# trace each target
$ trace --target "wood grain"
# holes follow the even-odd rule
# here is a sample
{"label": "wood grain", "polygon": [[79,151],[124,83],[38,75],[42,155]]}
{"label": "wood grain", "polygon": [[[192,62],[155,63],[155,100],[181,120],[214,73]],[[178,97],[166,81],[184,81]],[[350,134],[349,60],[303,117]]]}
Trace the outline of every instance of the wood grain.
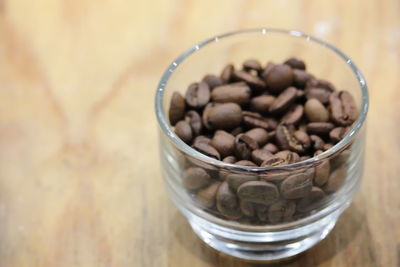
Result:
{"label": "wood grain", "polygon": [[204,245],[191,231],[185,220],[167,198],[159,173],[156,122],[153,110],[153,99],[156,85],[165,67],[182,51],[198,41],[222,32],[261,26],[302,30],[331,42],[351,56],[366,76],[370,88],[371,104],[368,122],[365,175],[362,188],[351,208],[346,211],[331,234],[317,246],[282,265],[287,266],[400,266],[400,135],[398,107],[400,103],[400,2],[395,0],[336,0],[282,0],[278,1],[248,0],[197,1],[188,0],[131,1],[125,0],[2,0],[0,4],[0,267],[40,266],[254,266],[218,253]]}

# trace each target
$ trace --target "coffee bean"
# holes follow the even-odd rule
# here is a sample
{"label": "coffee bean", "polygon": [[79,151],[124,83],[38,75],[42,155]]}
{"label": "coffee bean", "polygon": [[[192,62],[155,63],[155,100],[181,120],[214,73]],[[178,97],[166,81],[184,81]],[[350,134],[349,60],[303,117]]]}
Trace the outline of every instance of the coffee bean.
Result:
{"label": "coffee bean", "polygon": [[211,94],[211,97],[212,101],[220,103],[227,103],[231,102],[236,103],[240,105],[243,105],[249,103],[251,94],[251,92],[250,88],[246,84],[242,82],[237,82],[239,83],[233,83],[219,86],[214,88],[214,89]]}
{"label": "coffee bean", "polygon": [[296,207],[297,211],[302,212],[308,212],[314,209],[316,209],[320,207],[322,203],[321,202],[325,197],[326,195],[320,188],[316,187],[312,187],[312,188],[309,194],[298,202]]}
{"label": "coffee bean", "polygon": [[305,94],[307,99],[313,99],[313,98],[318,100],[323,104],[328,104],[329,102],[329,98],[332,92],[325,88],[316,88],[312,87],[305,90]]}
{"label": "coffee bean", "polygon": [[239,105],[235,103],[225,103],[223,104],[211,105],[209,110],[205,109],[203,113],[203,123],[211,129],[216,129],[229,130],[239,126],[242,120],[242,111]]}
{"label": "coffee bean", "polygon": [[307,88],[323,88],[328,90],[332,92],[336,90],[332,83],[329,82],[325,80],[319,79],[317,79],[313,78],[308,81],[306,85]]}
{"label": "coffee bean", "polygon": [[225,157],[233,154],[234,153],[235,143],[235,137],[232,135],[222,130],[217,130],[211,140],[210,145],[214,147],[224,159]]}
{"label": "coffee bean", "polygon": [[226,181],[232,189],[237,190],[239,186],[246,182],[250,181],[254,181],[258,180],[258,177],[256,175],[241,173],[228,173],[230,174],[226,175]]}
{"label": "coffee bean", "polygon": [[255,167],[258,165],[253,162],[249,160],[241,160],[236,162],[235,161],[235,165],[247,166],[251,167]]}
{"label": "coffee bean", "polygon": [[266,114],[269,112],[269,108],[270,108],[275,99],[275,97],[270,95],[262,95],[254,97],[253,97],[250,102],[250,109],[261,114]]}
{"label": "coffee bean", "polygon": [[237,160],[235,156],[228,156],[226,157],[222,160],[223,162],[232,164],[236,162]]}
{"label": "coffee bean", "polygon": [[244,111],[242,112],[243,116],[243,124],[249,128],[258,128],[271,129],[271,127],[265,118],[264,118],[258,113],[246,111]]}
{"label": "coffee bean", "polygon": [[239,135],[235,137],[235,155],[240,159],[250,159],[252,151],[258,148],[258,145],[256,141],[250,137],[244,134],[239,134]]}
{"label": "coffee bean", "polygon": [[287,65],[283,64],[279,64],[273,66],[270,71],[266,72],[263,73],[263,77],[265,81],[270,92],[274,94],[278,94],[282,92],[283,90],[292,85],[293,81],[293,73],[292,68]]}
{"label": "coffee bean", "polygon": [[342,167],[335,170],[331,173],[327,182],[323,188],[324,191],[328,193],[333,193],[339,190],[346,178],[347,172],[346,168]]}
{"label": "coffee bean", "polygon": [[318,100],[314,98],[307,100],[304,107],[305,113],[310,122],[327,122],[329,119],[329,115],[328,111],[319,100]]}
{"label": "coffee bean", "polygon": [[262,67],[259,61],[255,59],[249,59],[243,62],[243,69],[247,71],[253,70],[259,72],[262,70]]}
{"label": "coffee bean", "polygon": [[298,131],[294,132],[294,129],[292,125],[291,125],[282,124],[277,127],[276,134],[276,140],[281,149],[291,150],[298,153],[304,153],[310,146],[310,140],[308,136],[305,132],[301,131]]}
{"label": "coffee bean", "polygon": [[231,81],[233,72],[234,72],[234,66],[232,64],[228,64],[222,71],[221,76],[220,76],[223,83],[227,83]]}
{"label": "coffee bean", "polygon": [[313,78],[314,77],[310,74],[302,70],[298,69],[293,69],[293,83],[297,88],[301,88],[301,89],[305,88],[306,84],[309,80]]}
{"label": "coffee bean", "polygon": [[265,145],[269,138],[268,133],[265,129],[261,128],[253,128],[244,134],[250,137],[256,141],[260,147],[264,145]]}
{"label": "coffee bean", "polygon": [[311,147],[315,150],[324,150],[324,147],[325,143],[319,136],[315,135],[310,135],[311,145]]}
{"label": "coffee bean", "polygon": [[280,187],[280,191],[283,196],[287,199],[296,199],[304,197],[308,195],[312,188],[312,182],[310,178],[310,176],[305,173],[298,173],[290,176],[283,181]]}
{"label": "coffee bean", "polygon": [[182,95],[178,92],[173,92],[170,103],[169,112],[169,120],[171,125],[174,126],[179,120],[183,119],[186,106],[185,100],[184,99]]}
{"label": "coffee bean", "polygon": [[238,197],[242,200],[254,203],[257,203],[267,205],[271,204],[278,200],[279,196],[279,193],[277,188],[274,184],[263,181],[251,181],[241,184],[237,190]]}
{"label": "coffee bean", "polygon": [[273,154],[277,153],[278,152],[278,148],[275,144],[271,143],[267,143],[264,147],[263,145],[263,149],[264,149],[272,153]]}
{"label": "coffee bean", "polygon": [[203,82],[207,83],[210,89],[212,89],[218,86],[222,85],[223,82],[222,82],[221,78],[217,76],[212,74],[209,74],[205,76],[204,77],[202,80]]}
{"label": "coffee bean", "polygon": [[300,159],[299,155],[297,153],[287,150],[282,150],[284,151],[280,151],[274,155],[277,157],[279,157],[285,160],[285,164],[292,164],[298,162]]}
{"label": "coffee bean", "polygon": [[241,133],[243,133],[244,129],[243,131],[243,127],[240,126],[235,128],[230,132],[233,136],[236,136]]}
{"label": "coffee bean", "polygon": [[[226,176],[231,172],[227,171],[229,170],[221,169],[218,174],[219,178],[223,181],[227,180],[226,179]],[[229,156],[225,157],[222,161],[226,163],[233,164],[237,161],[236,157],[232,156]]]}
{"label": "coffee bean", "polygon": [[201,108],[205,106],[210,100],[210,89],[207,83],[203,82],[199,82],[201,83],[194,83],[189,86],[186,92],[186,102],[190,107],[195,108]]}
{"label": "coffee bean", "polygon": [[329,160],[323,160],[320,164],[315,167],[315,173],[314,180],[314,184],[318,186],[323,186],[328,180],[330,172],[330,164]]}
{"label": "coffee bean", "polygon": [[305,70],[306,68],[304,61],[300,60],[296,58],[290,58],[283,63],[287,65],[288,65],[292,68],[294,69]]}
{"label": "coffee bean", "polygon": [[185,121],[188,122],[192,129],[194,135],[196,136],[200,134],[202,130],[203,126],[202,124],[202,120],[200,116],[196,111],[192,110],[189,111],[185,113]]}
{"label": "coffee bean", "polygon": [[175,131],[176,135],[186,143],[190,143],[193,137],[193,134],[191,126],[187,122],[182,120],[183,121],[179,121],[175,126]]}
{"label": "coffee bean", "polygon": [[252,217],[255,215],[255,207],[253,203],[246,201],[242,201],[241,199],[240,203],[240,207],[241,211],[245,216]]}
{"label": "coffee bean", "polygon": [[[275,119],[271,117],[265,117],[264,120],[268,123],[268,127],[267,130],[275,130],[278,125],[278,121]],[[270,138],[272,138],[270,137],[275,135],[271,133],[269,134]]]}
{"label": "coffee bean", "polygon": [[222,159],[221,158],[219,153],[214,147],[209,144],[204,143],[200,142],[201,143],[194,143],[192,146],[193,148],[202,153],[206,155],[207,156],[214,158],[218,160]]}
{"label": "coffee bean", "polygon": [[261,164],[272,156],[272,153],[264,149],[257,149],[252,151],[251,156],[252,159],[256,164],[261,165]]}
{"label": "coffee bean", "polygon": [[196,194],[196,197],[200,204],[201,205],[206,208],[211,208],[215,205],[216,197],[217,192],[219,187],[221,183],[220,182],[216,182],[203,189]]}
{"label": "coffee bean", "polygon": [[197,143],[203,143],[210,144],[211,140],[211,139],[205,136],[201,135],[198,136],[194,138],[196,139],[193,140],[192,145],[196,144]]}
{"label": "coffee bean", "polygon": [[194,167],[186,169],[183,173],[182,178],[184,187],[189,190],[193,190],[193,191],[201,189],[208,186],[211,182],[211,176],[202,168]]}
{"label": "coffee bean", "polygon": [[276,64],[275,64],[271,62],[267,62],[266,67],[262,71],[261,75],[262,77],[266,77],[267,74],[274,68]]}
{"label": "coffee bean", "polygon": [[252,74],[245,71],[241,71],[237,70],[233,72],[233,78],[238,81],[242,81],[249,85],[255,93],[256,92],[263,92],[261,91],[265,89],[265,82],[262,80],[257,76],[252,75]]}
{"label": "coffee bean", "polygon": [[219,187],[217,192],[216,199],[216,203],[217,209],[221,214],[227,218],[232,219],[237,219],[241,217],[242,215],[240,211],[239,205],[239,201],[236,195],[230,188],[228,184],[229,183],[223,182]]}
{"label": "coffee bean", "polygon": [[304,113],[304,108],[302,105],[298,104],[299,105],[293,105],[286,113],[281,119],[282,122],[288,124],[298,124],[302,118]]}
{"label": "coffee bean", "polygon": [[296,205],[294,201],[280,200],[279,201],[274,203],[269,207],[268,212],[268,218],[270,222],[271,223],[275,224],[277,223],[290,221],[295,212],[296,208]]}
{"label": "coffee bean", "polygon": [[[289,176],[290,172],[289,172],[285,170],[276,170],[273,169],[265,171],[265,173],[261,173],[259,174],[260,180],[273,183],[277,185],[278,185]],[[275,167],[273,166],[264,166],[267,167]]]}
{"label": "coffee bean", "polygon": [[261,167],[273,167],[285,165],[287,164],[287,161],[283,158],[279,156],[273,155],[270,156],[270,157],[265,160],[265,161],[261,163]]}
{"label": "coffee bean", "polygon": [[281,114],[286,111],[288,110],[291,105],[297,98],[297,91],[295,87],[290,87],[286,89],[275,99],[275,100],[272,104],[269,109],[270,114]]}
{"label": "coffee bean", "polygon": [[333,129],[332,129],[329,134],[330,140],[331,141],[334,143],[336,143],[342,140],[347,133],[348,132],[348,128],[341,127],[337,127]]}
{"label": "coffee bean", "polygon": [[312,122],[307,125],[307,133],[317,135],[326,135],[334,128],[334,124],[329,122]]}
{"label": "coffee bean", "polygon": [[357,107],[353,98],[347,91],[338,91],[331,94],[329,101],[331,112],[331,117],[334,122],[343,126],[347,126],[350,125],[357,119],[358,115]]}
{"label": "coffee bean", "polygon": [[305,155],[303,156],[301,156],[299,160],[299,161],[303,161],[307,160],[311,158],[311,156]]}
{"label": "coffee bean", "polygon": [[326,143],[325,145],[324,143],[323,149],[324,151],[328,150],[333,147],[333,144],[331,143]]}
{"label": "coffee bean", "polygon": [[253,206],[255,206],[256,214],[257,214],[257,218],[262,222],[266,222],[268,218],[268,206],[263,204],[254,204],[253,202]]}

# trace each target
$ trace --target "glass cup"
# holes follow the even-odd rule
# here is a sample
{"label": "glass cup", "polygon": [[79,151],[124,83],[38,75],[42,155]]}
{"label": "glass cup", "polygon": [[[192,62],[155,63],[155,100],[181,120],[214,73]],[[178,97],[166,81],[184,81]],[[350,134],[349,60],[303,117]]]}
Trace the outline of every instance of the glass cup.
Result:
{"label": "glass cup", "polygon": [[[170,197],[189,222],[195,233],[206,243],[217,250],[239,258],[264,261],[277,260],[293,256],[306,250],[325,238],[332,229],[341,213],[349,206],[359,186],[363,171],[365,131],[364,124],[368,108],[368,95],[367,86],[363,76],[353,62],[334,46],[300,32],[268,29],[256,29],[229,33],[214,37],[199,43],[182,53],[167,69],[161,79],[156,93],[155,106],[159,126],[161,169]],[[359,110],[359,116],[343,139],[327,150],[307,160],[278,167],[256,167],[240,166],[222,162],[202,154],[180,140],[169,123],[167,114],[172,93],[179,90],[183,95],[189,83],[200,80],[207,73],[218,74],[226,64],[232,63],[238,66],[246,59],[253,58],[263,61],[281,62],[293,56],[306,61],[308,71],[317,77],[331,82],[340,90],[345,89],[353,95]],[[269,195],[261,201],[243,201],[238,195],[239,187],[245,181],[267,181]],[[289,195],[284,192],[293,187],[297,187],[295,195]],[[187,181],[194,178],[199,182],[194,185]]]}

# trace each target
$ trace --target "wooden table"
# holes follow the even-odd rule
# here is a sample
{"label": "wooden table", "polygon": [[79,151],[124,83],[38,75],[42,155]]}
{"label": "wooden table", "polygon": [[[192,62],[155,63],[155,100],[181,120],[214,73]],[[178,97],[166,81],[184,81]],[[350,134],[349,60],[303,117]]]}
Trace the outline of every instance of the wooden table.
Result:
{"label": "wooden table", "polygon": [[400,266],[400,111],[400,2],[395,0],[340,0],[332,1],[318,0],[242,1],[236,0],[208,1],[46,0],[0,0],[0,262],[0,267],[41,266],[159,266],[253,266],[248,263],[220,254],[204,245],[192,232],[185,220],[166,197],[159,171],[157,135],[157,126],[153,110],[153,97],[158,80],[167,64],[182,51],[198,41],[215,34],[238,29],[264,26],[302,30],[331,42],[351,56],[365,74],[370,87],[371,105],[369,113],[367,151],[364,184],[353,205],[344,214],[331,234],[318,245],[284,265],[292,266]]}

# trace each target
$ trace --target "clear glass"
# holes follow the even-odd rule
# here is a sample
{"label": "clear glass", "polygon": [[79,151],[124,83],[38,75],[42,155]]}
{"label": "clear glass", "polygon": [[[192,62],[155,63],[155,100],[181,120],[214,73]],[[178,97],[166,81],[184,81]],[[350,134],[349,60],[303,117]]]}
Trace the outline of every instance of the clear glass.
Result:
{"label": "clear glass", "polygon": [[[365,123],[368,107],[368,93],[366,83],[361,73],[350,59],[335,47],[308,35],[295,31],[289,31],[265,29],[255,29],[224,34],[201,42],[183,53],[170,65],[162,77],[157,90],[155,107],[160,129],[160,150],[162,175],[172,200],[188,220],[194,231],[202,240],[215,249],[236,257],[252,260],[277,260],[293,256],[306,250],[324,238],[332,229],[341,213],[349,206],[359,186],[363,171],[365,130]],[[254,58],[264,61],[281,62],[292,56],[303,59],[307,65],[307,70],[319,78],[329,80],[340,90],[345,89],[353,95],[359,108],[359,116],[344,139],[328,150],[308,160],[284,166],[268,168],[239,166],[225,163],[203,155],[187,145],[176,136],[168,121],[168,112],[170,98],[173,91],[183,92],[191,82],[200,80],[206,74],[211,73],[218,74],[227,63],[234,63],[237,67],[247,58]],[[190,168],[201,168],[211,176],[215,189],[229,176],[237,176],[252,180],[263,180],[271,182],[280,189],[284,180],[299,174],[305,174],[308,180],[316,187],[316,174],[322,171],[328,180],[320,188],[325,194],[321,197],[313,197],[291,200],[280,199],[281,206],[275,203],[275,213],[270,213],[272,205],[255,205],[244,216],[239,199],[235,208],[222,215],[212,197],[205,202],[201,192],[186,190],[182,182],[182,174]],[[294,214],[288,207],[288,202],[296,207]]]}

